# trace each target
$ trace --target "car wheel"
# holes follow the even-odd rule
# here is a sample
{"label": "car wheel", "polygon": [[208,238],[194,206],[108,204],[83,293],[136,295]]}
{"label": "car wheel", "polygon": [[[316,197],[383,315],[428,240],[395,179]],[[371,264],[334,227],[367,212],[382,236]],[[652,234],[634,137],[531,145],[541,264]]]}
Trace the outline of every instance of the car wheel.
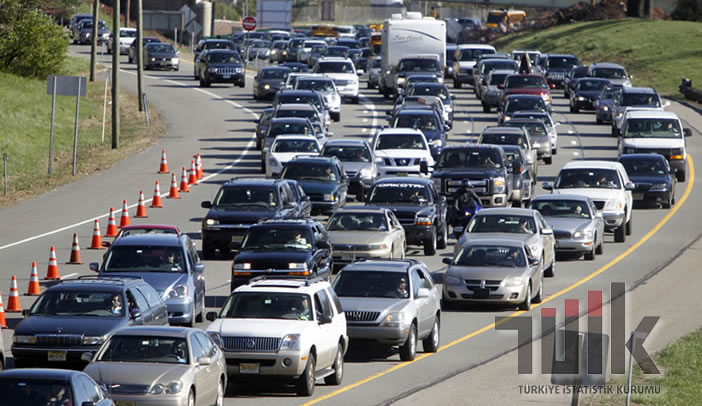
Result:
{"label": "car wheel", "polygon": [[205,87],[205,83],[203,79],[201,78],[199,78],[199,87]]}
{"label": "car wheel", "polygon": [[596,249],[594,246],[591,250],[584,255],[585,260],[591,261],[595,259],[596,255]]}
{"label": "car wheel", "polygon": [[341,343],[339,343],[335,360],[332,366],[334,373],[324,378],[325,383],[329,385],[340,385],[342,381],[343,377],[344,367],[343,352],[343,347]]}
{"label": "car wheel", "polygon": [[557,148],[552,148],[551,153],[552,151],[552,155],[557,155]]}
{"label": "car wheel", "polygon": [[462,85],[460,81],[455,81],[454,79],[454,88],[457,89],[461,89],[462,87]]}
{"label": "car wheel", "polygon": [[213,259],[215,256],[216,249],[215,248],[211,243],[207,243],[203,242],[202,249],[203,258],[206,259]]}
{"label": "car wheel", "polygon": [[359,104],[359,96],[356,96],[352,98],[352,104]]}
{"label": "car wheel", "polygon": [[552,157],[547,157],[549,158],[544,158],[544,161],[546,165],[551,165],[552,163]]}
{"label": "car wheel", "polygon": [[625,225],[622,225],[615,230],[615,242],[625,242],[626,237],[625,234]]}
{"label": "car wheel", "polygon": [[[601,255],[603,254],[603,250],[604,242],[602,239],[596,249],[596,253],[597,255]],[[594,240],[596,243],[597,239],[597,235],[595,235],[595,238]]]}
{"label": "car wheel", "polygon": [[243,81],[238,84],[238,85],[240,88],[244,88],[245,86],[245,81]]}
{"label": "car wheel", "polygon": [[626,221],[626,226],[625,231],[627,236],[631,235],[632,233],[632,227],[633,229],[632,220],[631,218],[627,223]]}
{"label": "car wheel", "polygon": [[569,112],[571,113],[575,113],[575,110],[573,106],[572,107],[572,103],[569,107]]}
{"label": "car wheel", "polygon": [[131,56],[128,57],[128,62],[129,64],[133,63],[133,60]]}
{"label": "car wheel", "polygon": [[224,397],[226,389],[225,386],[223,379],[220,379],[220,381],[218,387],[217,395],[214,406],[223,406]]}
{"label": "car wheel", "polygon": [[204,292],[203,294],[200,305],[200,311],[197,315],[195,319],[196,322],[198,323],[202,323],[204,318],[205,310],[205,297]]}
{"label": "car wheel", "polygon": [[543,275],[540,279],[540,285],[539,290],[537,294],[533,299],[533,302],[536,303],[541,303],[543,300]]}
{"label": "car wheel", "polygon": [[484,113],[490,113],[491,111],[491,107],[488,105],[484,103],[482,105]]}
{"label": "car wheel", "polygon": [[672,207],[673,203],[672,193],[671,193],[666,202],[663,203],[662,206],[665,209],[669,209]]}
{"label": "car wheel", "polygon": [[555,254],[554,252],[554,256],[550,266],[544,271],[544,275],[548,277],[554,277],[555,275],[556,265]]}
{"label": "car wheel", "polygon": [[676,177],[678,182],[685,182],[686,178],[686,172],[684,171],[680,171],[676,172]]}
{"label": "car wheel", "polygon": [[603,121],[601,119],[597,118],[596,119],[596,124],[599,125],[603,124]]}
{"label": "car wheel", "polygon": [[437,248],[440,249],[444,249],[447,247],[448,243],[448,225],[444,223],[443,231],[440,236],[440,237],[437,242]]}
{"label": "car wheel", "polygon": [[373,89],[376,87],[372,84],[371,84],[370,80],[367,84],[367,88],[369,89]]}
{"label": "car wheel", "polygon": [[192,389],[189,391],[187,405],[190,406],[194,406],[196,405],[195,400],[195,395]]}
{"label": "car wheel", "polygon": [[430,238],[424,240],[423,244],[424,248],[424,254],[427,256],[432,256],[436,254],[437,246],[437,239],[436,230],[434,230]]}
{"label": "car wheel", "polygon": [[524,301],[520,304],[519,305],[519,310],[528,311],[530,310],[531,306],[532,292],[531,288],[531,284],[530,283],[527,287],[526,297]]}
{"label": "car wheel", "polygon": [[417,335],[417,326],[413,323],[410,327],[408,336],[406,341],[400,348],[400,357],[402,361],[413,361],[416,357]]}
{"label": "car wheel", "polygon": [[310,396],[314,393],[315,385],[315,364],[316,362],[314,354],[310,353],[305,369],[302,374],[298,378],[296,384],[296,391],[297,395],[302,396]]}
{"label": "car wheel", "polygon": [[440,320],[438,316],[436,316],[433,327],[430,333],[423,341],[423,348],[424,352],[434,353],[438,351],[440,342]]}

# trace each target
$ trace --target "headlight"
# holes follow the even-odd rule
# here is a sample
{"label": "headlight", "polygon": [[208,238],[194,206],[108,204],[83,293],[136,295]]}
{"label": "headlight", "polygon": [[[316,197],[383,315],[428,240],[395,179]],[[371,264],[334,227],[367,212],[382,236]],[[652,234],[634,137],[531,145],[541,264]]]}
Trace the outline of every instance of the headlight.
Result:
{"label": "headlight", "polygon": [[397,84],[400,85],[404,84],[406,82],[406,78],[402,77],[398,77],[397,80]]}
{"label": "headlight", "polygon": [[581,96],[580,95],[577,99],[580,101],[585,101],[586,99],[585,97]]}
{"label": "headlight", "polygon": [[524,279],[521,277],[510,277],[512,278],[507,278],[505,281],[505,286],[509,287],[513,287],[520,286],[524,285]]}
{"label": "headlight", "polygon": [[394,312],[389,314],[388,314],[381,324],[381,327],[398,327],[402,325],[405,320],[405,315],[401,312]]}
{"label": "headlight", "polygon": [[653,184],[649,190],[649,191],[653,191],[658,192],[665,191],[668,189],[668,185],[664,183],[659,183],[661,184]]}
{"label": "headlight", "polygon": [[433,224],[431,218],[422,216],[416,218],[416,225],[422,225],[429,226]]}
{"label": "headlight", "polygon": [[537,142],[536,142],[532,144],[532,147],[535,148],[540,148],[541,146],[541,144]]}
{"label": "headlight", "polygon": [[511,120],[511,116],[506,115],[504,116],[503,117],[503,121],[509,121]]}
{"label": "headlight", "polygon": [[684,149],[680,148],[676,148],[671,151],[670,161],[671,160],[684,160],[686,156]]}
{"label": "headlight", "polygon": [[545,101],[549,101],[551,100],[551,96],[549,94],[543,93],[545,94],[541,94],[541,98]]}
{"label": "headlight", "polygon": [[170,383],[169,383],[167,387],[166,388],[166,393],[172,394],[176,394],[180,392],[182,390],[183,386],[183,385],[182,381],[174,381]]}
{"label": "headlight", "polygon": [[636,153],[636,149],[632,147],[627,147],[623,148],[623,153],[626,154],[632,154]]}
{"label": "headlight", "polygon": [[281,165],[280,162],[275,156],[271,155],[268,157],[268,161],[270,165],[275,166],[279,166]]}
{"label": "headlight", "polygon": [[273,49],[275,50],[273,50],[269,53],[273,54],[277,54],[277,50]]}
{"label": "headlight", "polygon": [[187,285],[180,285],[173,288],[169,291],[168,296],[169,299],[178,298],[185,298],[188,294],[188,289]]}
{"label": "headlight", "polygon": [[235,73],[240,73],[242,72],[242,68],[240,67],[238,67],[234,69]]}
{"label": "headlight", "polygon": [[505,191],[505,178],[503,177],[497,177],[493,179],[494,192],[499,193],[504,193]]}
{"label": "headlight", "polygon": [[369,245],[369,250],[386,250],[390,247],[386,244],[373,244]]}
{"label": "headlight", "polygon": [[300,350],[300,334],[287,334],[282,340],[280,350]]}
{"label": "headlight", "polygon": [[359,176],[364,179],[369,179],[373,177],[374,173],[373,169],[370,167],[366,167],[362,169],[361,169],[359,173]]}
{"label": "headlight", "polygon": [[323,194],[323,200],[326,201],[330,201],[332,202],[336,200],[336,196],[333,194]]}
{"label": "headlight", "polygon": [[606,106],[602,106],[604,112],[605,110],[605,112],[609,111],[609,107],[605,105]]}
{"label": "headlight", "polygon": [[440,178],[433,177],[432,179],[434,186],[437,190],[441,190],[441,187],[442,179]]}
{"label": "headlight", "polygon": [[438,77],[437,81],[439,82],[437,83],[444,83],[444,78],[442,77]]}
{"label": "headlight", "polygon": [[430,146],[435,147],[441,147],[443,143],[443,140],[439,139],[434,140],[430,141]]}
{"label": "headlight", "polygon": [[84,336],[82,340],[82,345],[100,345],[104,343],[105,341],[105,337],[101,336]]}
{"label": "headlight", "polygon": [[179,58],[175,57],[177,58],[171,58],[171,62],[175,64],[178,64],[179,62]]}
{"label": "headlight", "polygon": [[210,219],[206,219],[205,223],[207,228],[211,227],[215,227],[219,225],[219,221],[220,220],[208,218]]}
{"label": "headlight", "polygon": [[216,332],[209,332],[207,333],[214,342],[221,348],[223,347],[223,341],[220,334]]}
{"label": "headlight", "polygon": [[447,274],[446,279],[446,283],[450,285],[460,285],[464,282],[459,277],[452,275]]}
{"label": "headlight", "polygon": [[151,62],[155,62],[156,59],[152,57],[151,59],[150,57]]}
{"label": "headlight", "polygon": [[307,264],[305,263],[289,263],[288,265],[288,269],[293,270],[306,270],[307,268]]}
{"label": "headlight", "polygon": [[264,87],[265,91],[266,90],[270,89],[270,85],[269,84],[265,84]]}
{"label": "headlight", "polygon": [[609,200],[606,202],[605,209],[623,209],[623,205],[621,201],[614,199],[610,200]]}
{"label": "headlight", "polygon": [[13,342],[17,344],[36,344],[36,337],[32,335],[15,335],[13,338]]}
{"label": "headlight", "polygon": [[573,238],[576,239],[585,238],[589,239],[593,238],[593,232],[591,231],[587,231],[585,232],[581,231],[577,231],[573,234]]}
{"label": "headlight", "polygon": [[211,67],[206,70],[211,73],[215,73],[217,72],[217,68],[215,67]]}
{"label": "headlight", "polygon": [[150,391],[151,394],[159,394],[163,393],[164,389],[164,386],[161,384],[155,384]]}
{"label": "headlight", "polygon": [[233,269],[236,270],[250,270],[251,268],[251,263],[243,262],[245,263],[236,263],[233,265]]}

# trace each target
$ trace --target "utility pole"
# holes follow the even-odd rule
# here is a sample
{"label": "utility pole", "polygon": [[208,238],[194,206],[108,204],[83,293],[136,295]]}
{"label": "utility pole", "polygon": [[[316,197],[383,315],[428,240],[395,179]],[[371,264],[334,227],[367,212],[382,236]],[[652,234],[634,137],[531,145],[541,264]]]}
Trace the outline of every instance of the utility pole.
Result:
{"label": "utility pole", "polygon": [[91,47],[90,66],[90,70],[89,79],[92,83],[95,79],[95,68],[97,56],[98,16],[98,8],[99,0],[93,0],[93,17],[92,36]]}
{"label": "utility pole", "polygon": [[[119,83],[120,55],[119,48],[113,49],[112,56],[112,149],[119,149],[119,134],[120,130],[119,113]],[[113,6],[113,44],[120,44],[120,27],[121,23],[120,18],[120,0],[115,0]]]}
{"label": "utility pole", "polygon": [[136,49],[137,53],[136,57],[137,71],[138,102],[138,107],[139,111],[144,111],[143,98],[143,60],[142,62],[143,54],[143,22],[142,18],[143,14],[142,4],[142,0],[137,0],[137,39],[136,37],[137,44]]}
{"label": "utility pole", "polygon": [[211,35],[214,36],[215,36],[215,19],[216,13],[215,15],[216,9],[216,5],[215,1],[212,1],[211,4],[212,4],[211,23]]}
{"label": "utility pole", "polygon": [[130,27],[130,22],[131,4],[131,0],[127,0],[127,7],[126,14],[125,25],[126,27]]}

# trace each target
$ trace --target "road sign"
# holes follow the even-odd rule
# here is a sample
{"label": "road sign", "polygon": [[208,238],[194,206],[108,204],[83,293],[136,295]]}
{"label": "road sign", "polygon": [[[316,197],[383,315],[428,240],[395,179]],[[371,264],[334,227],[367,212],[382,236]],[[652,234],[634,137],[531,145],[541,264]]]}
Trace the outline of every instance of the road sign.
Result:
{"label": "road sign", "polygon": [[78,94],[82,97],[86,96],[87,81],[85,77],[65,76],[49,75],[47,83],[47,94],[51,95],[78,96]]}
{"label": "road sign", "polygon": [[254,17],[248,16],[242,20],[242,26],[244,30],[250,31],[254,30],[256,27],[256,20]]}

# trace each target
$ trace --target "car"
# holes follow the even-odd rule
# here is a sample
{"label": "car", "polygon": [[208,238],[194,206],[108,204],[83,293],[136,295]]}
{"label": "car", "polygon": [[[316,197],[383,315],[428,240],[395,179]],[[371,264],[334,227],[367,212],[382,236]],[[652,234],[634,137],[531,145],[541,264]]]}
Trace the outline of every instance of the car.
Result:
{"label": "car", "polygon": [[[505,154],[506,162],[505,164],[507,168],[511,168],[511,187],[512,193],[509,199],[512,203],[512,207],[528,207],[530,201],[535,195],[535,190],[536,176],[531,171],[531,165],[529,165],[527,158],[523,149],[517,145],[501,145]],[[455,232],[460,230],[454,230]]]}
{"label": "car", "polygon": [[[92,44],[93,21],[91,17],[90,19],[86,19],[79,23],[79,29],[74,33],[79,36],[74,38],[74,42],[78,42],[80,44]],[[103,20],[98,20],[98,44],[108,43],[110,32]]]}
{"label": "car", "polygon": [[[127,225],[119,229],[118,234],[114,238],[115,240],[123,236],[142,234],[182,234],[179,228],[175,225],[153,224],[133,224]],[[109,247],[112,243],[108,241],[102,241],[102,247]]]}
{"label": "car", "polygon": [[379,177],[378,162],[368,142],[364,140],[354,139],[337,139],[335,140],[328,140],[324,145],[320,154],[322,156],[334,156],[341,161],[346,175],[349,179],[349,194],[355,194],[357,201],[363,201],[375,180]]}
{"label": "car", "polygon": [[285,48],[287,46],[288,40],[280,39],[282,40],[277,40],[273,41],[271,46],[269,59],[272,64],[273,62],[282,63],[282,52]]}
{"label": "car", "polygon": [[[400,95],[396,100],[395,106],[391,111],[386,113],[391,122],[396,114],[404,110],[424,110],[433,111],[435,115],[445,123],[450,128],[451,127],[446,121],[450,118],[446,107],[439,96]],[[410,85],[410,91],[414,88],[416,84]]]}
{"label": "car", "polygon": [[382,162],[378,162],[378,169],[381,177],[386,176],[398,176],[407,175],[429,177],[435,162],[429,145],[422,131],[411,128],[392,128],[378,131],[371,142],[372,151],[376,157],[382,159]]}
{"label": "car", "polygon": [[519,111],[512,114],[512,119],[536,119],[544,122],[548,132],[551,143],[552,155],[557,155],[558,134],[556,129],[560,126],[560,122],[556,122],[552,119],[551,115],[547,112],[529,111]]}
{"label": "car", "polygon": [[609,79],[613,87],[632,87],[631,81],[632,77],[628,74],[625,68],[619,64],[603,62],[600,62],[590,65],[585,76],[592,77]]}
{"label": "car", "polygon": [[368,73],[368,78],[367,85],[368,89],[373,89],[379,86],[379,82],[382,71],[382,58],[379,56],[375,56],[369,59],[367,67],[365,68]]}
{"label": "car", "polygon": [[266,177],[273,178],[280,176],[283,168],[288,162],[298,156],[315,156],[320,154],[321,147],[315,136],[311,135],[280,135],[275,138],[269,148],[264,148],[262,155],[262,165]]}
{"label": "car", "polygon": [[329,57],[325,57],[318,61],[313,69],[314,73],[322,74],[332,79],[340,96],[349,100],[354,104],[358,104],[359,100],[359,81],[355,66],[349,58]]}
{"label": "car", "polygon": [[110,34],[107,41],[107,53],[110,54],[114,51],[112,50],[119,48],[119,54],[128,54],[129,48],[132,42],[136,41],[137,34],[137,30],[134,28],[124,27],[120,27],[120,38],[119,43],[115,48],[114,39],[114,35]]}
{"label": "car", "polygon": [[474,44],[462,44],[457,46],[456,53],[456,60],[453,71],[453,84],[455,89],[460,89],[464,83],[468,83],[474,86],[473,71],[479,56],[485,54],[494,54],[496,51],[494,47],[490,45]]}
{"label": "car", "polygon": [[307,135],[318,136],[317,131],[312,123],[308,118],[300,117],[293,117],[277,118],[273,117],[268,127],[268,130],[263,140],[263,148],[269,148],[277,136],[282,135]]}
{"label": "car", "polygon": [[114,277],[141,277],[152,286],[168,306],[168,322],[172,324],[182,324],[191,326],[202,321],[205,311],[205,299],[206,285],[204,275],[205,265],[201,263],[192,241],[187,235],[167,234],[143,234],[126,236],[113,241],[101,264],[90,262],[90,268],[101,276]]}
{"label": "car", "polygon": [[670,209],[675,203],[676,179],[674,175],[675,173],[664,156],[656,153],[640,153],[636,154],[631,154],[621,155],[618,160],[625,168],[631,180],[634,184],[635,188],[632,192],[632,196],[635,202],[660,204],[663,208]]}
{"label": "car", "polygon": [[446,248],[448,241],[448,228],[447,203],[446,198],[438,193],[430,179],[411,177],[389,177],[378,180],[372,187],[366,201],[367,206],[387,208],[393,211],[405,231],[406,240],[408,245],[418,245],[423,247],[424,254],[428,256],[435,255],[437,250]]}
{"label": "car", "polygon": [[143,324],[154,325],[168,325],[168,316],[166,304],[157,292],[143,279],[136,277],[115,278],[111,277],[85,277],[64,280],[46,289],[25,313],[25,317],[15,328],[11,349],[16,369],[34,366],[71,367],[82,369],[88,362],[82,358],[84,353],[97,351],[104,342],[115,332],[126,326]]}
{"label": "car", "polygon": [[[284,104],[294,104],[305,103],[313,105],[321,114],[323,118],[322,123],[326,126],[330,125],[331,118],[330,113],[322,96],[317,92],[313,90],[298,90],[286,89],[278,92],[274,97],[272,105],[275,108]],[[295,74],[291,73],[288,79]]]}
{"label": "car", "polygon": [[614,100],[618,97],[617,93],[622,89],[616,89],[609,87],[602,90],[595,101],[594,106],[596,110],[596,124],[611,123],[614,104]]}
{"label": "car", "polygon": [[[552,111],[552,98],[546,80],[542,75],[536,74],[514,74],[508,76],[502,86],[502,105],[505,105],[507,97],[512,95],[535,96],[540,97],[545,104],[548,112]],[[525,110],[536,110],[534,109],[522,109]]]}
{"label": "car", "polygon": [[543,299],[543,268],[539,259],[533,256],[528,247],[523,241],[488,238],[477,238],[464,244],[452,258],[444,258],[443,261],[448,267],[444,277],[442,307],[447,310],[461,303],[491,303],[518,305],[520,310],[529,311],[533,303],[540,303]]}
{"label": "car", "polygon": [[631,235],[633,223],[633,201],[632,192],[635,188],[634,183],[630,181],[624,166],[618,162],[591,160],[593,161],[570,161],[560,170],[553,185],[548,182],[543,183],[544,189],[556,194],[578,194],[585,195],[591,198],[595,204],[597,209],[602,213],[605,224],[605,231],[615,233],[615,242],[625,242],[626,235]]}
{"label": "car", "polygon": [[245,87],[246,70],[243,62],[239,54],[235,51],[223,49],[212,49],[202,51],[198,58],[197,68],[200,87],[208,87],[214,83],[230,83],[241,88]]}
{"label": "car", "polygon": [[85,14],[79,13],[73,15],[69,23],[69,27],[71,32],[70,35],[72,39],[73,44],[75,44],[78,42],[75,40],[76,36],[75,31],[77,30],[79,25],[82,21],[87,19],[92,20],[92,14]]}
{"label": "car", "polygon": [[[354,62],[356,67],[357,73],[360,77],[363,73],[367,73],[367,68],[369,61],[371,58],[370,52],[370,48],[366,47],[355,50],[353,48],[350,52],[351,58]],[[357,54],[355,61],[353,56]]]}
{"label": "car", "polygon": [[[135,63],[137,56],[136,57],[137,49],[136,51],[137,45],[137,40],[131,42],[128,52],[128,63]],[[161,43],[160,39],[153,37],[143,37],[142,44],[145,49],[147,44],[154,43]]]}
{"label": "car", "polygon": [[[302,47],[304,42],[305,42],[306,38],[292,38],[288,43],[286,47],[282,52],[283,61],[287,63],[290,62],[298,63],[299,61],[297,55],[299,51]],[[300,64],[303,65],[307,68],[307,64]]]}
{"label": "car", "polygon": [[349,344],[345,315],[338,298],[329,283],[319,278],[306,279],[263,276],[253,279],[247,284],[240,286],[232,292],[219,313],[208,313],[207,318],[213,322],[207,327],[207,332],[223,351],[227,360],[227,370],[230,380],[237,383],[257,379],[266,382],[277,380],[293,383],[298,396],[311,396],[314,392],[316,379],[323,378],[327,385],[341,385],[344,371],[343,359]]}
{"label": "car", "polygon": [[401,90],[398,96],[403,97],[407,96],[407,91],[413,87],[417,83],[436,83],[440,84],[444,82],[441,76],[434,73],[413,73],[407,75],[406,78],[404,87]]}
{"label": "car", "polygon": [[385,208],[364,207],[340,208],[331,215],[326,225],[333,250],[333,264],[335,272],[346,265],[359,259],[377,258],[392,259],[397,258],[404,259],[407,244],[404,230],[394,213],[390,210]]}
{"label": "car", "polygon": [[552,228],[555,239],[555,248],[557,254],[579,257],[584,255],[586,260],[594,260],[596,256],[603,254],[604,238],[604,222],[602,214],[598,211],[594,203],[589,197],[581,195],[557,194],[535,196],[531,204],[531,208],[538,211]]}
{"label": "car", "polygon": [[84,371],[88,375],[108,389],[112,398],[118,404],[158,405],[167,400],[170,404],[191,405],[222,405],[227,384],[226,361],[222,351],[204,331],[195,328],[136,326],[119,330],[111,336],[94,356]]}
{"label": "car", "polygon": [[457,44],[453,43],[446,43],[446,49],[445,53],[446,57],[445,67],[443,76],[447,78],[453,77],[453,72],[456,60],[456,54]]}
{"label": "car", "polygon": [[618,149],[619,155],[638,153],[659,153],[665,157],[675,172],[676,177],[679,182],[685,182],[687,170],[687,151],[685,138],[691,136],[691,130],[683,127],[679,118],[675,113],[658,110],[635,110],[626,112],[623,122],[622,134],[618,139]]}
{"label": "car", "polygon": [[578,66],[574,67],[566,74],[564,86],[564,96],[569,97],[571,92],[574,88],[576,81],[581,78],[586,77],[588,72],[589,66],[586,65],[582,66]]}
{"label": "car", "polygon": [[283,167],[280,177],[284,179],[295,179],[309,197],[312,203],[312,212],[329,214],[346,204],[349,180],[344,172],[342,164],[335,156],[297,156],[286,163]]}
{"label": "car", "polygon": [[518,127],[522,128],[527,132],[529,141],[532,147],[537,153],[536,158],[541,159],[547,165],[552,164],[552,149],[547,127],[543,121],[536,119],[512,119],[503,124],[504,127]]}
{"label": "car", "polygon": [[339,58],[346,59],[350,57],[350,48],[346,46],[334,45],[330,45],[332,46],[328,46],[325,54],[323,58],[337,57]]}
{"label": "car", "polygon": [[234,44],[231,40],[221,39],[203,39],[198,42],[193,52],[194,56],[193,61],[194,69],[193,71],[195,80],[200,80],[199,60],[201,53],[207,50],[215,49],[235,51],[238,48],[235,48]]}
{"label": "car", "polygon": [[[85,372],[62,369],[38,369],[14,369],[0,372],[0,391],[2,391],[3,403],[10,405],[80,405],[111,406],[115,404],[111,399],[109,394]],[[46,398],[53,399],[47,402]]]}
{"label": "car", "polygon": [[581,65],[578,59],[575,55],[569,54],[542,54],[537,59],[536,64],[541,73],[545,76],[548,84],[551,89],[564,88],[566,75],[575,67]]}
{"label": "car", "polygon": [[439,78],[439,82],[443,83],[443,69],[439,55],[435,54],[415,54],[413,55],[408,55],[400,59],[396,68],[391,70],[383,76],[380,87],[381,91],[385,98],[396,97],[402,93],[403,89],[406,85],[407,77],[412,74],[424,74],[435,75]]}
{"label": "car", "polygon": [[548,112],[549,108],[547,104],[541,96],[530,94],[513,94],[505,97],[502,102],[502,105],[498,107],[498,115],[497,120],[499,125],[501,125],[512,118],[512,116],[515,112],[522,111]]}
{"label": "car", "polygon": [[611,82],[607,79],[594,78],[584,77],[576,81],[573,91],[570,92],[569,103],[571,113],[579,113],[581,109],[584,110],[595,110],[595,103],[604,89],[611,87]]}
{"label": "car", "polygon": [[258,118],[256,126],[256,150],[262,150],[266,134],[270,125],[273,115],[275,111],[273,107],[268,107],[263,109]]}
{"label": "car", "polygon": [[431,154],[434,159],[438,158],[441,149],[446,145],[449,129],[449,125],[445,123],[439,109],[419,109],[411,107],[401,109],[390,117],[390,127],[398,129],[415,129],[421,131],[429,144]]}
{"label": "car", "polygon": [[250,61],[253,60],[268,60],[270,55],[272,44],[270,41],[261,39],[251,39],[246,46],[247,57],[246,59]]}
{"label": "car", "polygon": [[423,262],[414,259],[393,261],[375,260],[363,260],[346,266],[338,275],[334,282],[333,286],[345,312],[349,339],[353,341],[368,341],[388,346],[398,346],[401,361],[413,361],[416,356],[418,343],[421,339],[424,353],[438,352],[440,342],[441,306],[439,289],[433,282],[431,273]]}
{"label": "car", "polygon": [[518,145],[524,152],[527,158],[527,162],[530,166],[530,170],[533,175],[537,177],[537,150],[533,147],[532,142],[526,129],[521,126],[517,127],[487,126],[481,133],[476,143],[479,144],[502,145]]}
{"label": "car", "polygon": [[483,108],[483,112],[490,113],[492,108],[496,108],[499,107],[502,99],[502,92],[501,87],[506,77],[515,73],[511,70],[493,70],[486,76],[484,83],[478,83],[478,87],[482,89],[478,91],[481,97],[481,103]]}
{"label": "car", "polygon": [[306,63],[311,53],[312,49],[315,45],[318,46],[322,46],[326,47],[327,46],[326,42],[320,39],[312,39],[308,38],[303,40],[301,44],[296,53],[297,59],[296,61]]}
{"label": "car", "polygon": [[524,55],[526,54],[530,61],[532,66],[537,63],[538,59],[543,54],[538,50],[520,49],[512,50],[510,54],[511,58],[517,61],[521,61]]}
{"label": "car", "polygon": [[[336,45],[339,46],[344,46],[349,48],[350,49],[356,49],[361,48],[360,43],[357,39],[353,38],[347,38],[343,37],[343,34],[340,34],[340,36],[336,41]],[[341,27],[336,27],[339,28]]]}
{"label": "car", "polygon": [[310,70],[309,66],[303,63],[297,62],[287,62],[279,64],[280,67],[286,67],[292,70],[292,72],[297,73],[306,73]]}
{"label": "car", "polygon": [[519,68],[518,63],[512,59],[492,58],[485,58],[478,61],[473,70],[473,75],[474,91],[478,99],[482,99],[480,93],[483,88],[483,83],[491,71],[496,70],[506,70],[511,71],[514,73],[518,72]]}
{"label": "car", "polygon": [[155,69],[165,69],[177,71],[179,70],[179,52],[174,49],[170,44],[160,43],[153,43],[143,46],[143,64],[144,70]]}
{"label": "car", "polygon": [[289,68],[276,66],[267,66],[262,68],[261,68],[254,78],[253,94],[254,100],[259,100],[273,97],[278,91],[284,87],[288,75],[293,72]]}
{"label": "car", "polygon": [[328,45],[324,44],[316,44],[312,46],[312,47],[306,60],[307,65],[313,68],[318,60],[319,60],[327,54]]}
{"label": "car", "polygon": [[452,127],[455,108],[454,99],[455,101],[455,95],[451,94],[446,85],[442,83],[434,83],[416,82],[413,86],[409,87],[406,94],[408,97],[415,96],[419,96],[440,97],[444,107],[441,112],[445,122]]}
{"label": "car", "polygon": [[341,115],[341,97],[337,89],[335,82],[329,77],[321,75],[299,77],[295,86],[295,90],[310,90],[318,92],[322,97],[329,112],[331,119],[336,122],[340,121]]}
{"label": "car", "polygon": [[621,132],[625,118],[625,114],[630,111],[639,110],[662,110],[670,105],[669,101],[662,102],[658,93],[655,89],[651,88],[635,87],[622,88],[613,101],[612,112],[612,136],[619,136]]}
{"label": "car", "polygon": [[[329,117],[324,114],[324,112],[319,110],[314,104],[306,103],[285,103],[276,105],[273,112],[273,118],[308,118],[313,124],[317,124],[325,130],[317,134],[321,139],[326,132],[326,136],[333,136],[333,133],[326,131],[330,123]],[[324,140],[321,141],[323,144]]]}

